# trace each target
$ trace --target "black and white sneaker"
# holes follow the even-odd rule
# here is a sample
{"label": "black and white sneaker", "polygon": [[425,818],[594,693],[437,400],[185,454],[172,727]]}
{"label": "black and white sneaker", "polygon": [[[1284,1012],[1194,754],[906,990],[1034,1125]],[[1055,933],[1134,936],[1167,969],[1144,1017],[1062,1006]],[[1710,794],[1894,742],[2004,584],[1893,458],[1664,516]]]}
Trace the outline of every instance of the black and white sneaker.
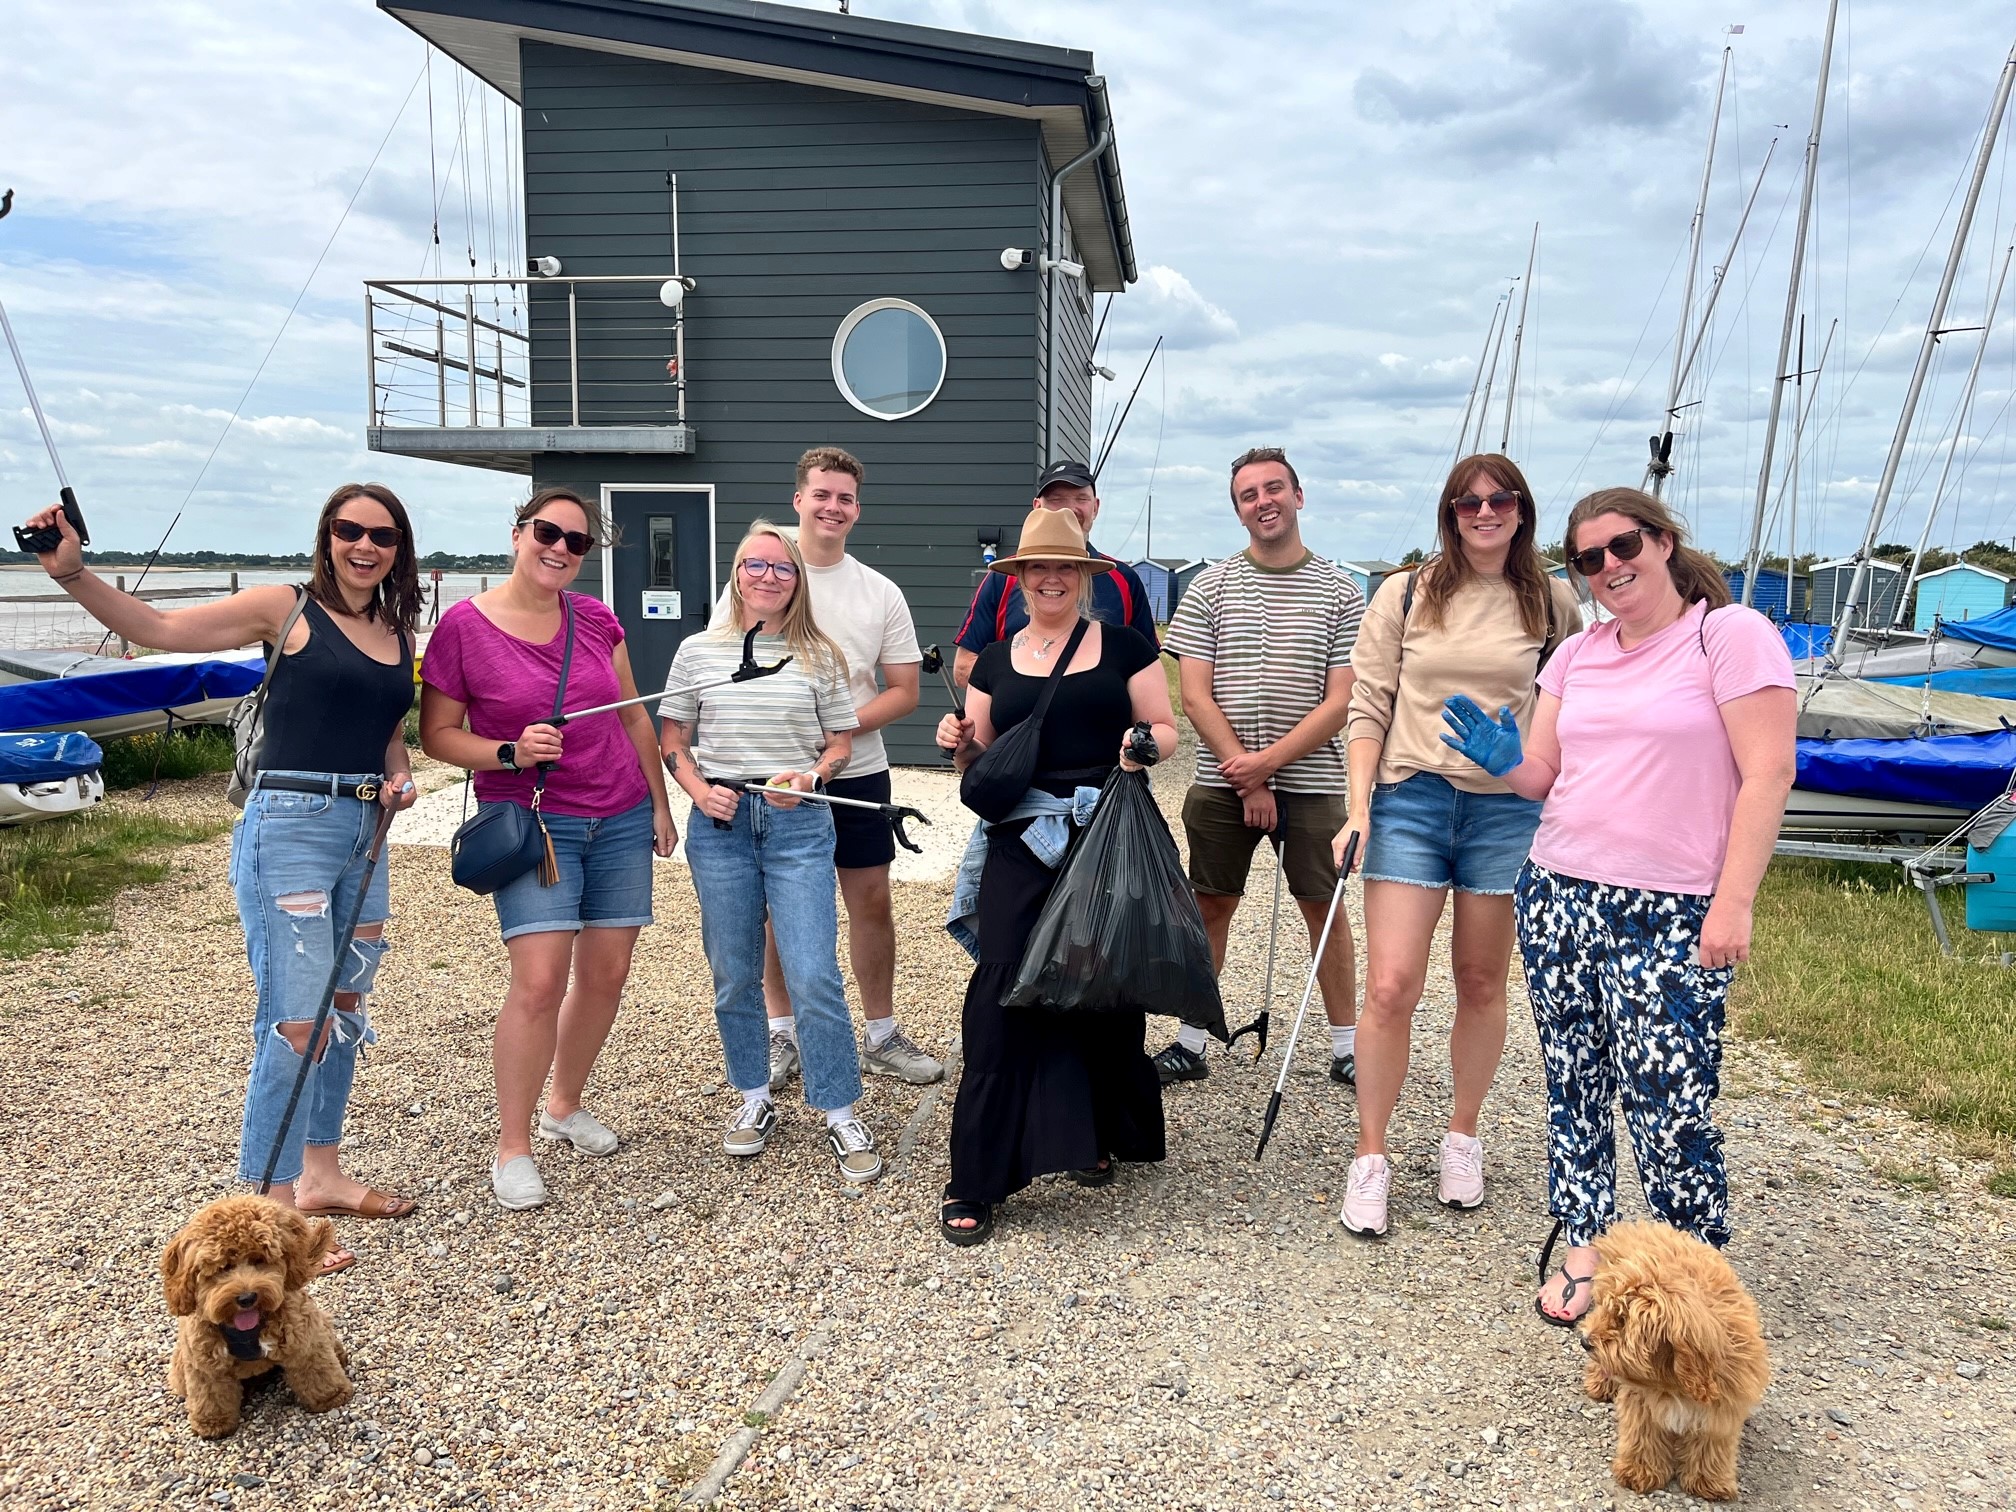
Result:
{"label": "black and white sneaker", "polygon": [[1187,1049],[1179,1041],[1171,1044],[1151,1059],[1163,1086],[1178,1081],[1202,1080],[1208,1077],[1209,1069],[1203,1056]]}
{"label": "black and white sneaker", "polygon": [[876,1180],[883,1171],[883,1161],[875,1149],[872,1134],[858,1118],[849,1118],[828,1128],[828,1141],[842,1177],[850,1183],[863,1184]]}
{"label": "black and white sneaker", "polygon": [[758,1155],[766,1148],[768,1138],[779,1122],[779,1116],[774,1104],[768,1099],[745,1103],[732,1122],[724,1137],[724,1149],[731,1155],[746,1158]]}
{"label": "black and white sneaker", "polygon": [[1333,1055],[1330,1062],[1329,1077],[1334,1082],[1355,1088],[1355,1052],[1339,1056]]}

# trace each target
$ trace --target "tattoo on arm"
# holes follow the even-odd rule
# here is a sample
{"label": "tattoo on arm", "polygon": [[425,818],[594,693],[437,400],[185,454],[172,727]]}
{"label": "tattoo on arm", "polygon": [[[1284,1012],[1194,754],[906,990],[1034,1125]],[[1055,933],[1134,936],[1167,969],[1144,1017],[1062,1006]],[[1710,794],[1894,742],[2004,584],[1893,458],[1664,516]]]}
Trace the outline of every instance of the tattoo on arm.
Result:
{"label": "tattoo on arm", "polygon": [[679,753],[675,750],[664,754],[663,761],[668,774],[676,776],[680,763]]}

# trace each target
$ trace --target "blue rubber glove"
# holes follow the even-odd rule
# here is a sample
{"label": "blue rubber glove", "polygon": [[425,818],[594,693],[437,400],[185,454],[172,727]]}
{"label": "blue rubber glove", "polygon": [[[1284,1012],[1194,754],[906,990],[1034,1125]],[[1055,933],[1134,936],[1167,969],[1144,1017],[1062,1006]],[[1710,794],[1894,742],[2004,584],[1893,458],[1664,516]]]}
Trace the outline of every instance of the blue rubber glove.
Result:
{"label": "blue rubber glove", "polygon": [[1480,766],[1492,776],[1502,778],[1523,762],[1523,754],[1518,727],[1508,706],[1502,706],[1495,721],[1467,696],[1460,694],[1445,700],[1444,719],[1454,733],[1442,733],[1441,740]]}

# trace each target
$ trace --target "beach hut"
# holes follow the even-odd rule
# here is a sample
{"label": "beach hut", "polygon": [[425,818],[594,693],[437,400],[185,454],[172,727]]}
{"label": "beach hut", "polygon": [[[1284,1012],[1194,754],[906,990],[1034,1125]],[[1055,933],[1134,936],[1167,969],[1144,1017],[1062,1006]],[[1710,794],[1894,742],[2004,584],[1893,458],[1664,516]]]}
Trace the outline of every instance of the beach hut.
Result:
{"label": "beach hut", "polygon": [[[1802,576],[1794,576],[1789,583],[1784,570],[1759,567],[1750,606],[1778,622],[1806,620],[1808,580]],[[1724,575],[1733,600],[1742,603],[1746,576],[1741,568],[1728,570]]]}
{"label": "beach hut", "polygon": [[[1868,564],[1856,620],[1860,626],[1887,625],[1891,622],[1904,586],[1905,568],[1898,564],[1872,559]],[[1815,623],[1836,624],[1856,573],[1853,559],[1836,559],[1815,564],[1810,570],[1810,620]]]}
{"label": "beach hut", "polygon": [[1964,561],[1945,568],[1920,574],[1914,585],[1916,598],[1912,624],[1915,630],[1928,631],[1939,621],[1966,621],[1998,613],[2016,601],[2016,578]]}
{"label": "beach hut", "polygon": [[1172,614],[1198,575],[1213,564],[1210,559],[1198,558],[1186,564],[1174,573],[1172,583],[1172,596],[1170,608]]}
{"label": "beach hut", "polygon": [[[602,501],[619,543],[588,558],[576,587],[605,599],[624,625],[638,688],[661,687],[676,644],[705,624],[735,545],[754,517],[789,518],[794,461],[807,446],[842,445],[865,462],[864,513],[849,550],[903,588],[922,640],[949,643],[966,613],[984,542],[1013,543],[1043,465],[1056,458],[1091,460],[1093,295],[1122,291],[1138,277],[1108,91],[1090,52],[750,0],[379,0],[379,8],[521,106],[525,257],[504,279],[367,280],[371,449],[520,474],[531,488],[564,483]],[[929,701],[888,733],[896,760],[936,763]]]}
{"label": "beach hut", "polygon": [[1129,564],[1142,581],[1155,622],[1166,625],[1180,599],[1177,583],[1178,573],[1194,564],[1193,559],[1181,558],[1144,558]]}
{"label": "beach hut", "polygon": [[1398,564],[1378,559],[1369,559],[1363,562],[1344,560],[1339,560],[1336,565],[1356,583],[1368,603],[1385,577],[1403,569]]}

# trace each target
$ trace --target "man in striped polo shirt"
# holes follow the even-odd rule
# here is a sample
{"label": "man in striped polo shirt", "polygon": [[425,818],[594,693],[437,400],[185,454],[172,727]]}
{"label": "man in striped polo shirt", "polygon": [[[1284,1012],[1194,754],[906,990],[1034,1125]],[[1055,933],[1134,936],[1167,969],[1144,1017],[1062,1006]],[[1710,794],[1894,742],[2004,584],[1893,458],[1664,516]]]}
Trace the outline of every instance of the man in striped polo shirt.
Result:
{"label": "man in striped polo shirt", "polygon": [[[1350,657],[1365,603],[1354,582],[1302,543],[1298,520],[1304,501],[1298,478],[1282,449],[1255,447],[1232,464],[1231,495],[1236,515],[1249,533],[1249,548],[1204,570],[1185,593],[1167,629],[1166,647],[1180,658],[1183,710],[1199,737],[1196,774],[1182,813],[1190,850],[1189,873],[1221,973],[1231,920],[1245,889],[1255,847],[1269,835],[1282,850],[1278,861],[1316,947],[1338,878],[1329,843],[1348,813],[1343,729],[1353,685]],[[1355,1084],[1355,974],[1351,932],[1334,929],[1317,976],[1332,1032],[1331,1079]],[[1205,1035],[1187,1026],[1154,1060],[1163,1083],[1206,1077]]]}

